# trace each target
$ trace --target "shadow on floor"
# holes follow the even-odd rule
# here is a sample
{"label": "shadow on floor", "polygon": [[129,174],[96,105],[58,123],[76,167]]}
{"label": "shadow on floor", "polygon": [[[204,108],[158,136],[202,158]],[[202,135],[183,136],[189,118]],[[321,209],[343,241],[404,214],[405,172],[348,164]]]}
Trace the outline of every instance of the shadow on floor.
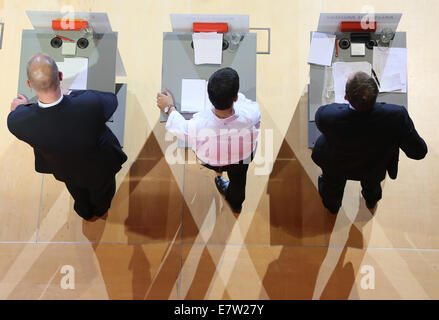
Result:
{"label": "shadow on floor", "polygon": [[[348,218],[343,207],[337,216],[331,214],[323,207],[316,185],[317,179],[320,169],[313,164],[310,156],[312,151],[307,149],[307,99],[304,95],[299,102],[270,177],[267,190],[270,197],[271,245],[285,245],[289,238],[289,245],[283,247],[278,258],[269,265],[263,280],[263,285],[270,299],[309,299],[313,298],[328,299],[346,299],[350,296],[365,250],[349,250],[347,245],[359,248],[364,248],[364,242],[363,228],[373,216],[361,200],[353,223]],[[318,241],[306,241],[311,238]],[[331,247],[335,243],[340,247]],[[305,248],[301,245],[311,245]],[[348,250],[351,255],[347,257]]]}
{"label": "shadow on floor", "polygon": [[[106,223],[93,226],[83,225],[83,233],[89,239],[100,239],[93,244],[96,256],[100,263],[102,274],[107,290],[110,299],[168,299],[178,278],[180,267],[180,241],[182,194],[178,182],[183,173],[184,165],[169,166],[165,160],[163,151],[171,142],[159,141],[155,137],[165,137],[165,125],[158,122],[153,129],[132,165],[115,196]],[[115,255],[119,254],[118,259],[113,260],[108,258],[107,249],[108,245],[99,243],[108,224],[123,224],[125,237],[120,245],[113,248]],[[139,103],[135,97],[136,102],[129,107],[138,109],[138,114],[143,114]]]}

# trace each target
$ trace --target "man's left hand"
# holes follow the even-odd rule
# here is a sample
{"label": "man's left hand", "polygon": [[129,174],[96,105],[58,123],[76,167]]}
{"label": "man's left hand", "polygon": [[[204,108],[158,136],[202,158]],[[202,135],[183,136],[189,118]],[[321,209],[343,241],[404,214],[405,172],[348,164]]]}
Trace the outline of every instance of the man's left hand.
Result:
{"label": "man's left hand", "polygon": [[13,99],[13,100],[11,104],[11,112],[15,110],[19,105],[23,105],[28,103],[28,102],[27,98],[20,94],[18,94],[18,98]]}

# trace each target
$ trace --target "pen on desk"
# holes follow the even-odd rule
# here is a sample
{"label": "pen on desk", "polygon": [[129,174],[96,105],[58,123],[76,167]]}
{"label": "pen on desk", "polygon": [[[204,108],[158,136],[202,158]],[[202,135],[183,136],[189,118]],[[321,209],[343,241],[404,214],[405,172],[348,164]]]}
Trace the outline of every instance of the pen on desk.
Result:
{"label": "pen on desk", "polygon": [[61,36],[60,35],[56,35],[56,37],[61,39],[64,40],[72,42],[74,42],[74,40]]}
{"label": "pen on desk", "polygon": [[338,41],[336,38],[335,44],[336,48],[336,52],[335,56],[338,57]]}
{"label": "pen on desk", "polygon": [[375,69],[372,69],[372,73],[378,85],[378,87],[380,87],[380,83],[376,74],[374,70]]}

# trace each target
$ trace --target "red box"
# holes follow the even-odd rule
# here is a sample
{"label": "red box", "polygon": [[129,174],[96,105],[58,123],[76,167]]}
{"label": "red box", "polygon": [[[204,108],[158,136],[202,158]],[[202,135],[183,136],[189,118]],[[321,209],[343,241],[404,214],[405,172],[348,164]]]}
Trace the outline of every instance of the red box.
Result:
{"label": "red box", "polygon": [[194,22],[193,25],[193,32],[210,32],[227,33],[228,31],[228,24],[226,23],[198,23]]}
{"label": "red box", "polygon": [[88,26],[88,22],[83,20],[65,20],[59,19],[57,20],[53,20],[52,23],[52,29],[58,31],[80,31],[86,29]]}
{"label": "red box", "polygon": [[377,29],[377,25],[376,21],[374,22],[366,21],[365,24],[367,27],[367,29],[363,29],[362,24],[362,22],[352,21],[342,21],[340,24],[340,31],[343,32],[375,32]]}

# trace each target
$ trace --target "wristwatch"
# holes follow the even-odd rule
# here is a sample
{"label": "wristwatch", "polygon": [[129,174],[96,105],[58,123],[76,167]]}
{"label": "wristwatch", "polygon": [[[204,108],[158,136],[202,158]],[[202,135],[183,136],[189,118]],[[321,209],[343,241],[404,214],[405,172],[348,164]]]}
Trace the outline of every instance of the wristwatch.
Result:
{"label": "wristwatch", "polygon": [[166,113],[168,113],[171,108],[176,106],[173,105],[169,105],[166,107],[165,108],[163,111]]}

